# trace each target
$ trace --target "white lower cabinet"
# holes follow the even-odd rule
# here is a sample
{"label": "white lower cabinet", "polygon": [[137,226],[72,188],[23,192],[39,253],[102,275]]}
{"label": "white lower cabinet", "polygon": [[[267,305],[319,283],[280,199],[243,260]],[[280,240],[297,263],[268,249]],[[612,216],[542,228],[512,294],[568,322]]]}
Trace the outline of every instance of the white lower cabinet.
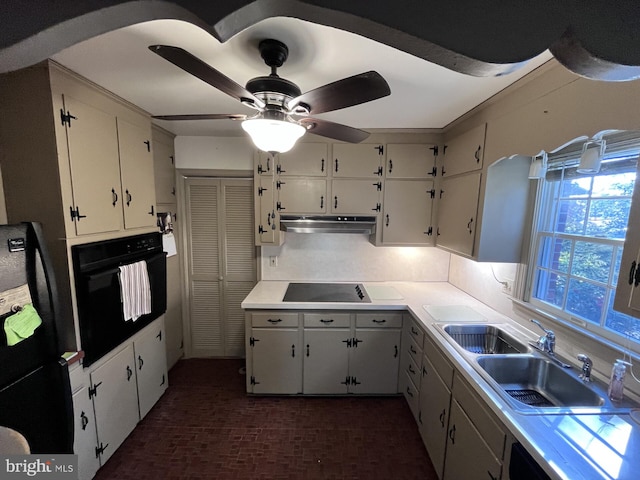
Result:
{"label": "white lower cabinet", "polygon": [[96,419],[98,439],[98,451],[102,466],[106,462],[119,446],[134,429],[139,419],[138,402],[135,371],[133,345],[127,347],[91,373],[91,387]]}
{"label": "white lower cabinet", "polygon": [[402,314],[393,312],[356,313],[340,311],[326,312],[299,312],[266,311],[262,312],[246,312],[247,372],[247,392],[258,394],[305,394],[322,395],[367,394],[393,394],[398,392],[398,370],[400,361]]}
{"label": "white lower cabinet", "polygon": [[89,394],[89,387],[83,385],[78,390],[73,393],[74,423],[74,451],[78,456],[78,480],[85,480],[93,478],[100,466],[98,455],[96,453],[96,427],[93,404]]}
{"label": "white lower cabinet", "polygon": [[123,344],[119,350],[109,354],[88,369],[76,368],[72,377],[72,383],[75,425],[74,453],[78,454],[79,466],[79,480],[87,480],[93,478],[98,468],[106,462],[149,411],[166,389],[168,384],[164,326],[162,316]]}

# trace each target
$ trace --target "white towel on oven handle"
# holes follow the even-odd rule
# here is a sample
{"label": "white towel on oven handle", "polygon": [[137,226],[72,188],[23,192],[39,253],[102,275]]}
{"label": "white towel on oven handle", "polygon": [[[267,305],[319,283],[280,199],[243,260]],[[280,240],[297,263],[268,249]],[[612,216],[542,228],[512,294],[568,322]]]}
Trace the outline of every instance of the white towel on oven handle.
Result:
{"label": "white towel on oven handle", "polygon": [[119,276],[123,313],[125,321],[131,320],[135,321],[142,315],[151,313],[151,293],[146,261],[140,261],[130,264],[124,265],[119,267]]}

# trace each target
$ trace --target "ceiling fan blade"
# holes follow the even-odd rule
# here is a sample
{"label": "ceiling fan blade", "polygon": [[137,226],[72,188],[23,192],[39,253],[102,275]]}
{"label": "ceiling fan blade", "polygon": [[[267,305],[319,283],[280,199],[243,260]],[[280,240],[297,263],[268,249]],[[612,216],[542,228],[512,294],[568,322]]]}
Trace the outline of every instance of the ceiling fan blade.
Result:
{"label": "ceiling fan blade", "polygon": [[300,125],[301,124],[311,133],[341,141],[352,143],[358,143],[369,137],[370,133],[365,131],[344,125],[315,118],[306,117],[299,120]]}
{"label": "ceiling fan blade", "polygon": [[254,105],[259,109],[265,108],[264,102],[256,97],[242,86],[185,50],[178,47],[162,45],[153,45],[148,48],[153,52],[187,72],[225,93],[250,106]]}
{"label": "ceiling fan blade", "polygon": [[306,92],[288,102],[287,108],[291,111],[301,104],[308,106],[310,114],[317,114],[336,110],[364,103],[387,96],[391,93],[388,83],[381,75],[374,71],[364,73],[339,80]]}
{"label": "ceiling fan blade", "polygon": [[181,115],[162,115],[152,116],[152,118],[162,120],[172,121],[179,120],[215,120],[222,119],[241,120],[245,120],[247,117],[247,115],[241,114],[185,114]]}

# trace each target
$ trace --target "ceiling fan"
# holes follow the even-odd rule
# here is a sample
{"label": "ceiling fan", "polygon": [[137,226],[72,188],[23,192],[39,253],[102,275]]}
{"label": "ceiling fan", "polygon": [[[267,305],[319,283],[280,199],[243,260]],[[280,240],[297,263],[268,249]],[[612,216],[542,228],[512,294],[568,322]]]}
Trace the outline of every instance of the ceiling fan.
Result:
{"label": "ceiling fan", "polygon": [[264,61],[271,69],[270,75],[253,78],[243,87],[206,63],[179,47],[160,45],[149,46],[150,50],[180,68],[236,99],[258,112],[253,116],[238,114],[214,114],[162,115],[152,117],[163,120],[201,120],[222,119],[243,120],[242,127],[250,136],[259,149],[270,152],[284,152],[289,150],[306,131],[336,140],[354,143],[361,142],[370,135],[367,131],[309,116],[349,107],[382,98],[390,94],[389,86],[382,76],[373,70],[342,79],[303,93],[296,84],[277,75],[277,68],[281,67],[288,57],[288,48],[284,43],[273,39],[264,39],[259,44],[259,51]]}

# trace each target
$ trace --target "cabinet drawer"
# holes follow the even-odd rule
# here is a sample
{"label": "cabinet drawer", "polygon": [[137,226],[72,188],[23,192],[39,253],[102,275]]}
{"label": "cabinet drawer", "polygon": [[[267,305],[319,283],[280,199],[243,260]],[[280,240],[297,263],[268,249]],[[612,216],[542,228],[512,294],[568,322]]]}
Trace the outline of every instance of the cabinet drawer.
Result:
{"label": "cabinet drawer", "polygon": [[402,328],[402,313],[370,313],[364,314],[358,313],[356,316],[356,328],[364,328],[362,327],[370,328]]}
{"label": "cabinet drawer", "polygon": [[416,344],[421,350],[423,347],[424,331],[417,323],[412,317],[407,326],[407,331],[408,335]]}
{"label": "cabinet drawer", "polygon": [[430,339],[428,335],[425,335],[424,344],[424,354],[428,359],[437,373],[448,388],[452,387],[454,371],[454,368],[444,356],[434,342]]}
{"label": "cabinet drawer", "polygon": [[419,405],[419,391],[412,381],[408,374],[406,372],[402,374],[400,381],[400,389],[408,403],[411,411],[416,421],[418,417]]}
{"label": "cabinet drawer", "polygon": [[402,373],[406,373],[410,378],[414,384],[414,385],[419,386],[420,384],[420,375],[421,369],[413,360],[410,355],[405,355],[403,358],[403,363],[401,371]]}
{"label": "cabinet drawer", "polygon": [[269,312],[269,313],[253,313],[251,323],[253,327],[298,327],[298,313]]}
{"label": "cabinet drawer", "polygon": [[506,435],[504,431],[496,421],[491,413],[487,411],[477,399],[472,391],[459,375],[454,375],[453,395],[493,453],[498,459],[502,459],[504,452]]}
{"label": "cabinet drawer", "polygon": [[403,348],[405,349],[405,351],[415,364],[420,369],[422,364],[422,360],[423,350],[418,346],[414,340],[409,337],[406,333],[404,337],[405,340]]}
{"label": "cabinet drawer", "polygon": [[328,313],[310,314],[304,314],[304,327],[321,327],[346,328],[350,328],[350,314],[326,312]]}

